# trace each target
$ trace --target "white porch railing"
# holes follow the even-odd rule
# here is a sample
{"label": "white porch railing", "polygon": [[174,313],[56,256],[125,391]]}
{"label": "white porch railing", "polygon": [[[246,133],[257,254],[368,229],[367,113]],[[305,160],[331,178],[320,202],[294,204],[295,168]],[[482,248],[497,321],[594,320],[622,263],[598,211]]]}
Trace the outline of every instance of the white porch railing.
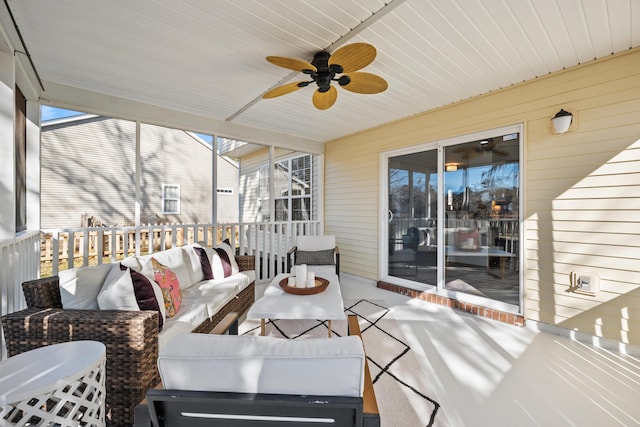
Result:
{"label": "white porch railing", "polygon": [[303,222],[278,222],[256,223],[147,225],[136,227],[103,227],[42,230],[42,276],[56,275],[61,270],[74,267],[116,262],[127,256],[142,255],[201,241],[204,245],[213,246],[228,238],[240,255],[256,255],[256,278],[261,281],[269,280],[286,269],[286,254],[299,235],[310,235],[321,234],[319,221],[307,221]]}
{"label": "white porch railing", "polygon": [[[28,232],[14,239],[0,240],[0,316],[26,308],[21,284],[25,281],[47,276],[57,275],[59,271],[74,267],[116,262],[126,256],[146,254],[199,241],[212,247],[227,238],[240,255],[256,255],[256,269],[257,281],[268,281],[286,269],[286,254],[299,235],[312,235],[321,234],[321,224],[317,221],[298,222],[213,224],[149,225],[135,227],[110,227],[57,229]],[[4,360],[7,356],[0,320],[0,360]]]}
{"label": "white porch railing", "polygon": [[[24,297],[21,288],[22,282],[34,279],[38,277],[40,262],[40,231],[34,231],[25,233],[13,239],[0,240],[0,316],[19,310],[25,307]],[[7,356],[5,343],[1,328],[2,324],[0,319],[0,360],[4,360]]]}

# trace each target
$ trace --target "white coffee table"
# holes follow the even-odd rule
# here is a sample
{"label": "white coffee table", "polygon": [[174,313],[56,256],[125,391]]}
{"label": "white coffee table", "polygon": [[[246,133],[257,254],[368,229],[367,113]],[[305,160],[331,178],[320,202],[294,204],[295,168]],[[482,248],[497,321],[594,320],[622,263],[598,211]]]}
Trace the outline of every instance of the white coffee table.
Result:
{"label": "white coffee table", "polygon": [[298,295],[287,293],[280,287],[279,282],[290,275],[286,274],[278,274],[265,290],[264,296],[256,301],[249,310],[247,314],[247,319],[261,319],[261,335],[265,335],[265,319],[277,319],[328,320],[328,335],[330,338],[332,333],[331,320],[346,320],[343,301],[337,274],[328,274],[321,276],[329,281],[329,286],[321,293],[310,295]]}

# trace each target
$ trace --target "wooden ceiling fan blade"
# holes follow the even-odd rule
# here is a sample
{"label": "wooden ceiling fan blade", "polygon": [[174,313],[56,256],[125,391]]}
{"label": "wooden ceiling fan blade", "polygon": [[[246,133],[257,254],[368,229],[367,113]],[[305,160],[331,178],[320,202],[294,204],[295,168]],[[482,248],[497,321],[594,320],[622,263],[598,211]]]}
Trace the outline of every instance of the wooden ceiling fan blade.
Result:
{"label": "wooden ceiling fan blade", "polygon": [[342,86],[345,89],[354,92],[364,94],[374,94],[382,92],[387,89],[388,83],[381,77],[374,74],[362,72],[355,72],[348,75],[350,82]]}
{"label": "wooden ceiling fan blade", "polygon": [[296,71],[311,70],[315,71],[317,70],[315,66],[308,62],[292,58],[276,56],[267,56],[265,59],[275,65]]}
{"label": "wooden ceiling fan blade", "polygon": [[377,52],[375,47],[366,43],[354,43],[342,47],[332,54],[329,60],[329,64],[336,64],[342,66],[344,73],[350,73],[361,69],[367,66],[375,59]]}
{"label": "wooden ceiling fan blade", "polygon": [[337,98],[337,91],[334,86],[330,86],[329,90],[325,92],[320,92],[319,89],[314,92],[313,99],[313,104],[316,108],[321,110],[325,110],[329,108],[336,102]]}
{"label": "wooden ceiling fan blade", "polygon": [[274,98],[280,96],[293,92],[301,88],[301,83],[307,83],[305,82],[294,82],[292,83],[286,84],[282,86],[277,87],[263,94],[262,98],[266,99],[270,98]]}

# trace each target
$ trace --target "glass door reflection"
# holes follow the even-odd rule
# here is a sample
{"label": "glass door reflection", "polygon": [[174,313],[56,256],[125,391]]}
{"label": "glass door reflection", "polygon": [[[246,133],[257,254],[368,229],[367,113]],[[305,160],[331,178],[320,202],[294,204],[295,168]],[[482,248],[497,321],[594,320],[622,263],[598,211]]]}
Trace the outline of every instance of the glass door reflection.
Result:
{"label": "glass door reflection", "polygon": [[388,271],[390,275],[432,285],[437,283],[437,190],[438,181],[437,166],[438,151],[434,149],[390,158],[388,168],[389,221],[388,226],[389,246],[388,251]]}
{"label": "glass door reflection", "polygon": [[444,174],[445,208],[445,289],[481,296],[515,305],[519,304],[520,286],[517,272],[519,263],[518,242],[519,216],[519,134],[511,134],[445,147],[444,152],[445,170]]}

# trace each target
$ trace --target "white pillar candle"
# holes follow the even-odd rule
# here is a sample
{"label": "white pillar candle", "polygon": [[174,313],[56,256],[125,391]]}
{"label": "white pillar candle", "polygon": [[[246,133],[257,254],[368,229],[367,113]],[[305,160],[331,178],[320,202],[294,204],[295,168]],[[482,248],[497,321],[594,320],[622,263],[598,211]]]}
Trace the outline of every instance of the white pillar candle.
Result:
{"label": "white pillar candle", "polygon": [[289,276],[288,279],[288,283],[287,283],[289,287],[296,287],[296,280],[295,276]]}
{"label": "white pillar candle", "polygon": [[306,263],[301,265],[297,265],[296,268],[296,283],[298,287],[305,287],[307,283],[307,267]]}
{"label": "white pillar candle", "polygon": [[308,276],[307,287],[314,287],[315,285],[315,272],[308,272]]}

